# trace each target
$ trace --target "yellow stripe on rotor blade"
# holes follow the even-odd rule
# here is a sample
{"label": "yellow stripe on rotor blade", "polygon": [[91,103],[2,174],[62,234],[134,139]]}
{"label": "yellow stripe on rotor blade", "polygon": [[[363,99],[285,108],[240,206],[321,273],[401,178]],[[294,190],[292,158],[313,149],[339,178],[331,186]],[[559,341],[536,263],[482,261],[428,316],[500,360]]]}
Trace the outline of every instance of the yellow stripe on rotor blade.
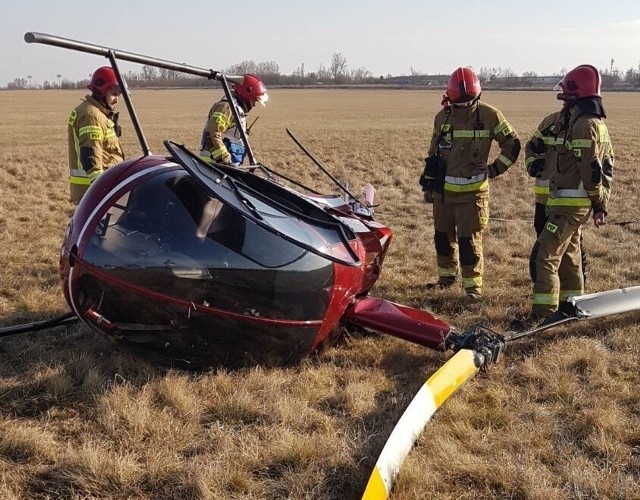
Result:
{"label": "yellow stripe on rotor blade", "polygon": [[459,351],[428,379],[414,397],[396,424],[380,454],[362,497],[367,500],[387,499],[402,465],[408,454],[429,420],[435,412],[462,384],[475,375],[478,370],[478,355],[473,351],[464,349]]}

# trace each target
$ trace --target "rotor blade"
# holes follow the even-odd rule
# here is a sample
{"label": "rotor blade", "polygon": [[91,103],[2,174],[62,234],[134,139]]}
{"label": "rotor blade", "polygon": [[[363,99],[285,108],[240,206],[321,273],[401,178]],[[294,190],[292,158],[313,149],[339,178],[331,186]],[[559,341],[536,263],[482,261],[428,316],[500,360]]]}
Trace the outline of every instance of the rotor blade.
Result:
{"label": "rotor blade", "polygon": [[593,319],[611,315],[640,310],[640,286],[612,290],[579,296],[571,297],[567,300],[577,309],[578,319]]}
{"label": "rotor blade", "polygon": [[569,297],[563,309],[553,314],[540,325],[528,331],[505,336],[505,341],[510,342],[548,329],[573,320],[580,320],[595,319],[612,315],[640,310],[640,285],[626,288],[610,290],[591,294]]}
{"label": "rotor blade", "polygon": [[426,425],[437,409],[468,380],[476,374],[480,366],[484,363],[483,356],[472,350],[462,349],[453,356],[437,371],[429,378],[416,394],[398,421],[381,452],[370,477],[362,498],[369,500],[375,500],[388,498],[398,473],[405,459]]}

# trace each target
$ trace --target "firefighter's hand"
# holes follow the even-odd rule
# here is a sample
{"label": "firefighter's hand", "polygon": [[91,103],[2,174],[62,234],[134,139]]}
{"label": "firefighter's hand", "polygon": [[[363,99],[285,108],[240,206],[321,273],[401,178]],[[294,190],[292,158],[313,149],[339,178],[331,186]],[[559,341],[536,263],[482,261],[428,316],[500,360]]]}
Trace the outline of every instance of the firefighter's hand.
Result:
{"label": "firefighter's hand", "polygon": [[433,191],[424,191],[423,194],[423,198],[425,203],[433,203]]}
{"label": "firefighter's hand", "polygon": [[536,178],[540,178],[541,175],[544,169],[545,163],[545,159],[536,159],[530,163],[527,167],[527,171],[530,176]]}
{"label": "firefighter's hand", "polygon": [[484,163],[486,162],[480,162],[476,164],[475,170],[478,174],[482,173],[486,174],[491,179],[495,178],[500,174],[495,163],[489,164]]}
{"label": "firefighter's hand", "polygon": [[600,211],[601,212],[594,213],[593,218],[594,224],[597,229],[601,226],[606,224],[605,218],[606,216],[606,212]]}
{"label": "firefighter's hand", "polygon": [[486,162],[479,162],[475,164],[475,168],[474,173],[477,174],[489,174],[489,164],[488,166]]}

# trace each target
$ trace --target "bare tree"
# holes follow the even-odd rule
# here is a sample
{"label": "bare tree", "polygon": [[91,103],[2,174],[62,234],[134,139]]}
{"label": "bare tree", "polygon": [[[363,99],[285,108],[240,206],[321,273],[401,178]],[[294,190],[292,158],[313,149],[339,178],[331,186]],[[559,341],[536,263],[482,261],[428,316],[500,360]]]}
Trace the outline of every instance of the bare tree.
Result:
{"label": "bare tree", "polygon": [[345,56],[341,53],[335,53],[332,55],[331,64],[329,70],[331,77],[337,82],[342,79],[342,77],[346,75],[347,71],[347,60]]}
{"label": "bare tree", "polygon": [[482,67],[478,73],[478,77],[482,83],[486,83],[491,81],[491,79],[497,76],[495,73],[495,69],[493,68]]}
{"label": "bare tree", "polygon": [[323,81],[329,80],[331,77],[331,72],[322,64],[320,64],[316,72],[318,81],[322,82]]}
{"label": "bare tree", "polygon": [[256,73],[261,76],[268,75],[279,75],[279,65],[274,61],[264,61],[257,64],[256,69]]}
{"label": "bare tree", "polygon": [[257,64],[252,60],[248,61],[244,61],[240,63],[230,66],[225,72],[230,75],[243,75],[248,73],[252,74],[257,73]]}
{"label": "bare tree", "polygon": [[350,76],[353,83],[358,84],[363,83],[367,80],[372,78],[372,73],[364,67],[359,68],[350,70]]}
{"label": "bare tree", "polygon": [[26,89],[28,85],[28,83],[27,79],[23,78],[15,78],[13,81],[8,83],[7,88],[12,89]]}
{"label": "bare tree", "polygon": [[143,81],[147,82],[151,82],[157,78],[159,73],[156,67],[148,65],[143,65],[142,68],[142,77]]}

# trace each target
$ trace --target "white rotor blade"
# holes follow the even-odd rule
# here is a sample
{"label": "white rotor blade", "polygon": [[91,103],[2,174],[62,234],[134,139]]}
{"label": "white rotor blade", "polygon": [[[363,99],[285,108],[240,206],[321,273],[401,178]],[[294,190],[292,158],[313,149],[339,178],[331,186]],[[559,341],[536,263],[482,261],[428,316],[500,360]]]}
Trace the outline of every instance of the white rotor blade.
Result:
{"label": "white rotor blade", "polygon": [[472,350],[461,349],[427,380],[417,393],[395,426],[382,450],[370,477],[362,498],[368,500],[387,499],[390,493],[397,475],[405,459],[426,425],[437,409],[458,389],[468,380],[474,376],[483,362],[483,356]]}
{"label": "white rotor blade", "polygon": [[567,300],[576,307],[578,319],[590,319],[639,310],[640,310],[640,286],[631,287],[572,297]]}

